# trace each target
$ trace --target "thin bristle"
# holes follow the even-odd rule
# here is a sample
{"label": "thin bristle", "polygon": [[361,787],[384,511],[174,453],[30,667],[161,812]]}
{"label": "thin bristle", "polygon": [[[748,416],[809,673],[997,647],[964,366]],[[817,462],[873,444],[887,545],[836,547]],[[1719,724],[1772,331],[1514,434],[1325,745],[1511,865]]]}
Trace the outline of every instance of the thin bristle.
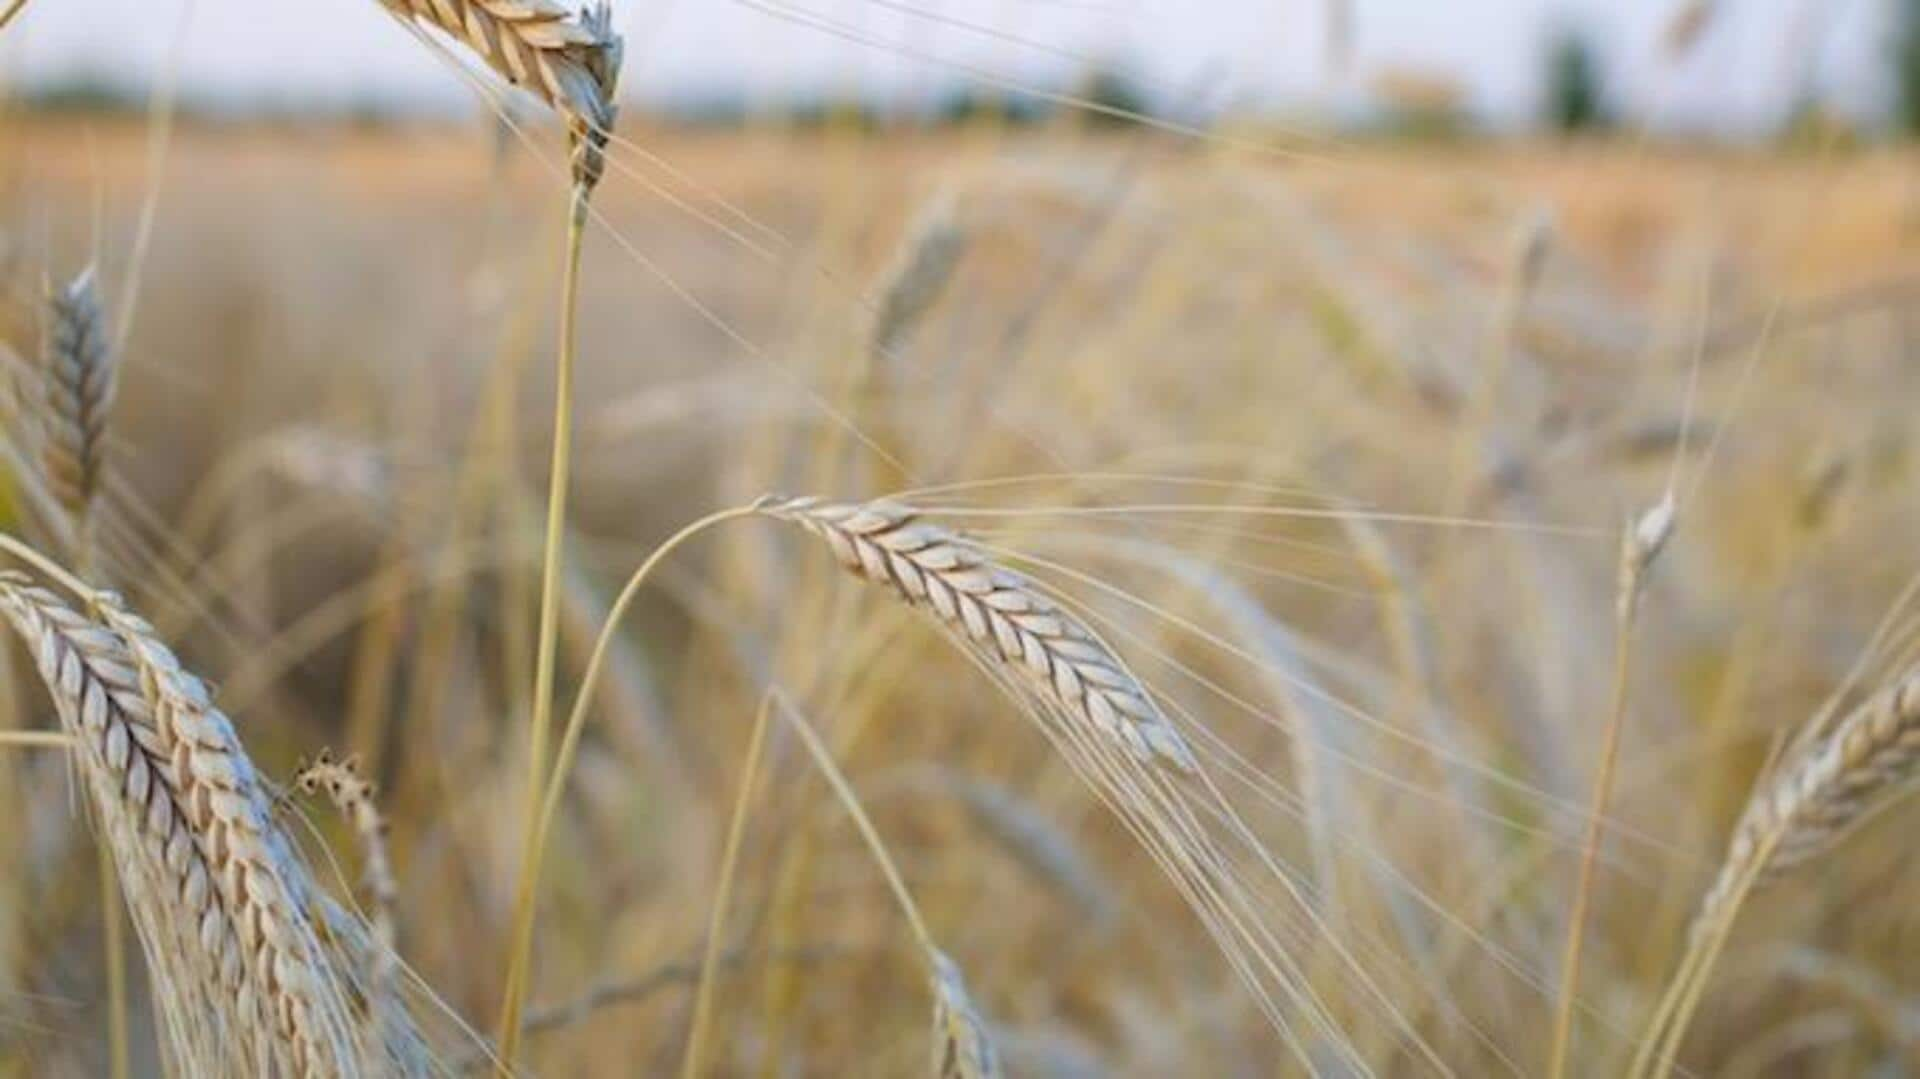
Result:
{"label": "thin bristle", "polygon": [[1092,734],[1119,743],[1136,761],[1166,763],[1184,772],[1198,767],[1190,747],[1124,663],[1075,617],[1048,599],[1030,579],[994,562],[955,533],[924,521],[914,509],[890,503],[845,504],[818,499],[770,496],[757,503],[759,513],[799,525],[825,541],[846,568],[867,580],[887,585],[911,605],[931,611],[988,660],[1023,673],[1029,686],[1070,716],[1087,724]]}

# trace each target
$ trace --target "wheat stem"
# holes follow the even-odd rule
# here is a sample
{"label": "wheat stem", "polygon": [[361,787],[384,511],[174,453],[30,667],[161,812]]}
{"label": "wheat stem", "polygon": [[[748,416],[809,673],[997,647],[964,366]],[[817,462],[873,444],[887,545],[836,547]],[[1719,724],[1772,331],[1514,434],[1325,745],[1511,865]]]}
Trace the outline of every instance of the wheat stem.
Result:
{"label": "wheat stem", "polygon": [[562,550],[570,470],[579,270],[589,188],[581,182],[570,188],[559,344],[556,364],[554,413],[530,739],[521,881],[514,910],[506,980],[498,1029],[499,1060],[504,1073],[512,1069],[517,1052],[530,963],[534,882],[538,870],[533,857],[539,838],[540,803],[545,775],[553,705]]}
{"label": "wheat stem", "polygon": [[112,845],[103,827],[96,839],[100,896],[104,932],[103,951],[107,977],[110,1075],[115,1079],[126,1079],[130,1074],[129,1033],[129,1006],[127,990],[127,954],[120,886]]}
{"label": "wheat stem", "polygon": [[1001,1075],[997,1052],[967,991],[958,967],[937,945],[896,864],[865,809],[814,728],[777,688],[772,694],[782,716],[798,736],[861,835],[906,918],[927,963],[935,1003],[932,1074],[941,1079],[996,1079]]}
{"label": "wheat stem", "polygon": [[1549,1076],[1564,1079],[1570,1048],[1587,916],[1604,821],[1617,764],[1630,684],[1632,640],[1647,572],[1672,535],[1675,512],[1674,498],[1670,489],[1656,505],[1644,513],[1622,534],[1616,597],[1616,638],[1610,709],[1585,826],[1579,874],[1564,947],[1561,982],[1549,1059]]}
{"label": "wheat stem", "polygon": [[74,747],[72,739],[62,732],[29,730],[8,730],[0,732],[0,745],[9,745],[27,748],[70,750]]}
{"label": "wheat stem", "polygon": [[710,911],[692,1018],[682,1068],[683,1079],[699,1079],[705,1036],[710,1022],[715,974],[721,951],[720,944],[750,803],[759,769],[773,698],[769,694],[763,696],[749,740],[745,761],[724,847],[719,879]]}

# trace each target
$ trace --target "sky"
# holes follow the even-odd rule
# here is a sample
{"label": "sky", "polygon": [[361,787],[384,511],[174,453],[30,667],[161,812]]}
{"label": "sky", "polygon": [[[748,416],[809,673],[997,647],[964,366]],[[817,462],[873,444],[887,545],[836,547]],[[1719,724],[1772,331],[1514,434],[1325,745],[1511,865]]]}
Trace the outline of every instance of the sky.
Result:
{"label": "sky", "polygon": [[[1518,124],[1537,110],[1542,48],[1558,27],[1580,27],[1598,45],[1620,110],[1655,128],[1751,133],[1772,128],[1811,87],[1843,114],[1868,119],[1885,109],[1891,85],[1883,58],[1897,0],[1717,0],[1711,29],[1684,61],[1672,62],[1659,44],[1679,0],[1348,0],[1351,45],[1344,65],[1330,60],[1327,19],[1344,0],[614,0],[616,23],[629,39],[624,89],[634,98],[655,104],[724,95],[769,104],[784,98],[859,95],[890,102],[922,101],[956,87],[1029,83],[1059,86],[1097,63],[1123,63],[1162,104],[1352,111],[1384,70],[1412,71],[1458,80],[1474,112],[1496,124]],[[142,86],[176,66],[186,91],[202,99],[278,105],[421,102],[448,108],[471,107],[460,77],[400,28],[375,0],[31,0],[24,16],[0,35],[0,78],[35,83],[97,73]]]}

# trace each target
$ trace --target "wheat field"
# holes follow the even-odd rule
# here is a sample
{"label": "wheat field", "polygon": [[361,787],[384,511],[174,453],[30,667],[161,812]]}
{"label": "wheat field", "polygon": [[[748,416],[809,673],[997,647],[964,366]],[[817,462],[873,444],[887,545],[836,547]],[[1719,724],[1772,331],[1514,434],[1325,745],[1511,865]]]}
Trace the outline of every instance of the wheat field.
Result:
{"label": "wheat field", "polygon": [[[260,123],[0,114],[0,358],[7,368],[0,612],[13,629],[0,700],[0,1057],[8,1074],[561,1075],[1920,1075],[1920,937],[1907,791],[1918,761],[1920,154],[1895,144],[1710,149],[1639,137],[1442,142],[1298,137],[1247,122],[1204,135],[1063,117],[1036,127],[680,126],[610,108],[619,51],[557,4],[474,0],[487,66],[537,91],[500,122]],[[390,3],[432,22],[443,5]]]}

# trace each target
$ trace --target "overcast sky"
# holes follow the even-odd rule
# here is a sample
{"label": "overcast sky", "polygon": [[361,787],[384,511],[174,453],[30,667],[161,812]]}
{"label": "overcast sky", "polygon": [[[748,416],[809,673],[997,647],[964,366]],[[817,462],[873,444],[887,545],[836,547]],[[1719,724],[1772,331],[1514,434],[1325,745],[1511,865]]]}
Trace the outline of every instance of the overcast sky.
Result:
{"label": "overcast sky", "polygon": [[[1500,121],[1534,111],[1542,46],[1557,25],[1583,26],[1604,50],[1614,97],[1629,113],[1660,126],[1707,125],[1745,132],[1773,124],[1810,85],[1851,115],[1872,115],[1886,103],[1885,40],[1898,0],[1719,0],[1713,28],[1681,65],[1664,60],[1659,39],[1680,0],[1351,0],[1352,48],[1344,76],[1329,61],[1326,19],[1339,0],[615,0],[616,20],[630,40],[624,85],[631,95],[654,102],[724,92],[767,101],[790,93],[859,93],[895,101],[917,99],[960,84],[1002,79],[1057,84],[1097,60],[1123,60],[1165,98],[1221,104],[1351,104],[1387,68],[1448,75],[1464,84],[1476,111]],[[459,106],[465,92],[457,76],[402,31],[374,0],[31,0],[22,20],[0,35],[0,72],[32,81],[103,72],[140,84],[165,69],[177,37],[183,82],[196,95],[278,103],[425,100]]]}

